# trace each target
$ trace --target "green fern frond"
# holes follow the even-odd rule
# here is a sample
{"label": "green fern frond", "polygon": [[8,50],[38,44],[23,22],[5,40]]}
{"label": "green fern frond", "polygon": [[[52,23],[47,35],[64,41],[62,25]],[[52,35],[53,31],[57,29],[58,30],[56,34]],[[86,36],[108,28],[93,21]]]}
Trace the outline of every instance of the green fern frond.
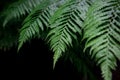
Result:
{"label": "green fern frond", "polygon": [[86,46],[85,47],[85,51],[86,49],[86,48],[90,47],[90,53],[93,59],[94,57],[98,64],[99,65],[100,65],[102,73],[104,80],[111,80],[112,78],[112,74],[111,70],[116,68],[116,58],[120,59],[120,42],[120,26],[118,22],[119,20],[120,22],[120,16],[119,7],[115,7],[115,6],[117,3],[116,1],[112,0],[103,1],[99,0],[100,1],[96,1],[96,3],[94,3],[92,7],[90,7],[89,11],[88,11],[86,20],[85,21],[85,25],[84,29],[85,31],[84,38],[87,38]]}
{"label": "green fern frond", "polygon": [[[51,28],[53,29],[49,32],[48,37],[50,37],[49,40],[50,46],[54,53],[54,57],[52,58],[54,58],[53,67],[54,67],[57,61],[62,54],[62,53],[66,51],[68,45],[69,47],[72,43],[72,40],[71,35],[73,35],[75,34],[73,33],[71,34],[70,30],[69,29],[70,26],[71,30],[73,30],[74,33],[76,31],[73,29],[72,28],[72,27],[69,21],[70,21],[70,16],[69,11],[67,14],[67,10],[68,11],[71,9],[69,7],[65,7],[65,8],[63,7],[69,4],[68,2],[66,3],[60,8],[56,11],[55,15],[54,15],[53,14],[53,19],[52,19],[54,23],[55,24],[52,23]],[[65,14],[67,16],[64,16]],[[54,20],[54,16],[55,16],[55,18]],[[59,17],[63,16],[62,17],[62,18]],[[57,13],[57,18],[56,16]],[[61,13],[58,13],[59,12]],[[64,15],[63,14],[64,12]]]}
{"label": "green fern frond", "polygon": [[[62,53],[66,53],[64,52],[68,49],[67,48],[72,46],[72,42],[74,38],[76,41],[77,37],[76,33],[80,33],[81,35],[81,29],[83,21],[82,22],[81,18],[85,18],[83,17],[85,16],[81,17],[82,15],[82,11],[81,13],[82,8],[81,6],[81,10],[79,7],[78,9],[78,4],[81,2],[72,1],[68,2],[70,1],[67,2],[57,10],[50,20],[51,20],[51,25],[50,27],[52,28],[49,33],[48,36],[49,40],[48,41],[50,44],[50,46],[54,53],[54,61],[53,66],[55,66],[55,64],[59,58],[61,55],[62,57]],[[72,5],[73,4],[75,5]]]}
{"label": "green fern frond", "polygon": [[3,14],[5,17],[5,19],[3,23],[3,26],[7,26],[5,25],[10,21],[15,18],[19,18],[18,19],[22,16],[25,16],[26,14],[31,12],[34,8],[42,2],[42,0],[20,0],[10,5],[7,10],[4,11]]}
{"label": "green fern frond", "polygon": [[18,50],[19,50],[21,46],[22,46],[24,42],[33,37],[37,35],[38,35],[42,34],[40,32],[44,31],[47,26],[48,28],[49,24],[49,19],[54,11],[53,9],[52,11],[53,7],[52,9],[50,5],[54,3],[50,1],[52,0],[44,0],[41,4],[37,6],[35,10],[32,11],[28,16],[28,18],[27,16],[23,23],[23,26],[20,31],[19,43]]}

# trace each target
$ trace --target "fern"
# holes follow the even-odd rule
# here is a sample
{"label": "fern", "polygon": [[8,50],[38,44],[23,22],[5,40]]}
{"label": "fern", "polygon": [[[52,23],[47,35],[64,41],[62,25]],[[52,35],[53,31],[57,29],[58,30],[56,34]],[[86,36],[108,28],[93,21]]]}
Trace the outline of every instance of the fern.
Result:
{"label": "fern", "polygon": [[103,1],[98,0],[100,1],[96,1],[96,3],[90,7],[89,11],[88,11],[86,20],[85,21],[85,29],[84,27],[85,32],[84,37],[87,38],[86,46],[85,49],[91,46],[90,53],[93,58],[95,57],[95,59],[100,66],[101,68],[102,73],[104,80],[111,80],[112,78],[112,74],[111,70],[116,68],[116,58],[120,59],[120,53],[119,55],[120,49],[120,31],[120,26],[118,22],[119,19],[120,21],[120,16],[118,10],[119,12],[120,7],[117,7],[113,6],[117,4],[118,3],[113,0]]}
{"label": "fern", "polygon": [[37,5],[39,5],[42,0],[20,0],[18,1],[17,1],[9,6],[8,9],[3,12],[3,14],[5,17],[5,19],[3,23],[3,26],[7,26],[5,25],[10,21],[15,18],[19,18],[18,19],[21,17],[26,15],[26,14],[31,12]]}
{"label": "fern", "polygon": [[[72,42],[72,41],[71,37],[69,33],[70,33],[68,28],[67,27],[69,26],[68,22],[64,22],[66,18],[67,20],[67,17],[65,17],[60,19],[61,14],[64,14],[62,13],[66,11],[64,10],[68,11],[66,10],[70,8],[66,8],[65,10],[64,5],[56,11],[55,15],[54,14],[52,19],[53,21],[53,23],[56,19],[54,19],[54,17],[55,16],[55,18],[57,18],[56,15],[56,13],[59,19],[55,22],[55,23],[50,26],[54,27],[58,27],[53,29],[52,29],[48,35],[50,35],[51,36],[49,40],[50,42],[51,49],[53,49],[54,53],[54,60],[53,67],[54,67],[57,60],[61,55],[63,51],[64,53],[67,47],[68,44],[69,46]],[[70,3],[66,3],[65,6],[65,8],[67,4],[68,4]],[[68,17],[69,19],[69,14]],[[57,30],[57,34],[56,32]],[[67,16],[67,13],[66,14]],[[53,26],[54,25],[56,26]]]}
{"label": "fern", "polygon": [[[14,23],[13,19],[14,20],[22,19],[24,18],[21,29],[19,30],[20,38],[19,36],[19,41],[18,50],[23,44],[23,43],[32,38],[36,37],[41,36],[40,38],[43,38],[41,34],[45,34],[44,37],[49,44],[51,49],[54,53],[53,58],[54,59],[53,66],[54,67],[59,58],[63,55],[68,55],[71,60],[77,66],[82,69],[79,70],[85,69],[82,71],[88,74],[89,72],[90,71],[85,71],[89,68],[89,64],[87,67],[86,64],[82,65],[85,66],[83,68],[79,65],[84,63],[82,59],[86,58],[86,53],[92,58],[93,62],[95,61],[97,65],[101,68],[102,75],[104,80],[111,80],[112,78],[112,71],[110,70],[115,70],[117,58],[118,59],[120,60],[120,8],[120,1],[118,0],[18,0],[18,2],[14,3],[8,7],[7,11],[2,12],[4,13],[2,17],[3,17],[4,15],[5,19],[2,26],[6,26],[10,21]],[[10,44],[6,42],[10,42],[12,41],[7,41],[7,39],[11,40],[13,41],[17,39],[13,39],[15,38],[9,39],[9,34],[8,36],[7,34],[8,38],[7,38],[5,34],[5,41],[3,45],[1,44],[4,39],[0,40],[0,45],[5,46]],[[78,44],[77,45],[84,48],[77,48],[79,47],[76,48],[74,44]],[[72,47],[73,53],[69,52],[69,48],[70,50]],[[15,28],[17,32],[17,30],[19,28]],[[1,29],[2,34],[4,34],[4,31],[3,33]],[[1,38],[3,36],[1,35],[0,35]],[[84,47],[84,43],[85,43],[85,47]]]}
{"label": "fern", "polygon": [[[18,50],[20,49],[24,42],[31,38],[35,36],[43,36],[41,35],[45,33],[44,32],[47,28],[48,30],[50,18],[53,14],[57,8],[58,5],[62,5],[61,4],[60,2],[62,1],[54,0],[55,1],[51,0],[45,0],[41,2],[31,13],[27,16],[23,22],[23,26],[20,31],[19,43]],[[62,0],[63,2],[65,1],[63,0]],[[45,35],[44,36],[45,38]]]}
{"label": "fern", "polygon": [[31,12],[28,16],[28,18],[27,16],[23,23],[23,26],[20,31],[19,43],[18,50],[19,50],[21,46],[22,46],[24,42],[36,35],[39,35],[41,31],[44,31],[45,26],[49,26],[49,18],[51,14],[50,10],[51,11],[53,11],[53,10],[49,8],[50,4],[52,3],[51,0],[47,0],[43,1],[40,5],[39,4],[37,8],[36,6],[36,9]]}
{"label": "fern", "polygon": [[[53,65],[54,68],[55,64],[59,58],[59,57],[63,55],[61,54],[66,52],[64,51],[66,51],[68,47],[72,47],[72,42],[74,38],[76,41],[76,37],[77,39],[76,33],[79,33],[80,35],[81,31],[82,22],[81,20],[83,17],[81,19],[81,15],[79,14],[82,14],[76,5],[77,5],[80,3],[76,1],[69,1],[67,2],[58,9],[54,14],[50,20],[51,22],[50,21],[51,26],[50,27],[52,28],[48,34],[48,38],[49,38],[48,42],[50,43],[50,46],[54,53],[54,58],[53,56],[54,60]],[[75,6],[73,5],[71,4],[75,4]],[[78,23],[81,22],[81,24]]]}

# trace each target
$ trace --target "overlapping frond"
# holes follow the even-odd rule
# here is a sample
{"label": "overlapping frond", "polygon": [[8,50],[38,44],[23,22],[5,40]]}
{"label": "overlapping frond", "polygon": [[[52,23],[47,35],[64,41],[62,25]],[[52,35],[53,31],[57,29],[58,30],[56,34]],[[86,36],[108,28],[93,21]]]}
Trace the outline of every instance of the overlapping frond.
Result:
{"label": "overlapping frond", "polygon": [[86,46],[85,47],[85,51],[86,49],[86,48],[90,47],[90,53],[93,59],[94,57],[95,59],[100,66],[101,67],[102,75],[104,79],[105,80],[111,80],[112,78],[112,74],[111,70],[116,68],[116,58],[120,59],[120,27],[120,22],[119,24],[120,18],[120,7],[114,5],[117,5],[117,2],[113,0],[102,1],[100,0],[95,2],[89,10],[87,14],[87,17],[85,21],[85,26],[84,30],[85,30],[84,38],[87,38]]}
{"label": "overlapping frond", "polygon": [[59,6],[64,3],[64,0],[58,1],[60,0],[45,0],[41,2],[31,13],[27,16],[23,22],[23,26],[20,31],[19,43],[18,50],[19,50],[21,46],[22,46],[24,42],[31,38],[35,36],[41,36],[43,32],[47,29],[48,29],[49,25],[50,21],[49,23],[50,19],[49,21],[50,18],[54,13],[58,7],[59,4]]}
{"label": "overlapping frond", "polygon": [[7,26],[5,25],[10,21],[15,18],[19,19],[21,16],[24,16],[29,13],[37,6],[43,1],[41,0],[20,0],[18,1],[17,1],[9,6],[8,9],[3,12],[3,16],[5,16],[5,19],[3,23],[3,26]]}
{"label": "overlapping frond", "polygon": [[54,14],[50,20],[51,20],[50,25],[51,23],[51,28],[52,28],[49,33],[48,36],[49,40],[48,41],[50,44],[50,46],[54,53],[54,65],[53,63],[54,67],[56,62],[62,54],[62,53],[66,53],[64,52],[68,49],[67,48],[72,46],[72,42],[74,38],[76,41],[77,37],[76,33],[82,34],[81,33],[81,29],[83,21],[84,17],[85,18],[84,14],[86,10],[86,5],[83,9],[82,4],[86,2],[82,1],[81,2],[77,1],[78,0],[72,1],[72,0],[67,2],[59,8]]}
{"label": "overlapping frond", "polygon": [[39,35],[41,31],[44,31],[45,27],[48,26],[49,26],[49,19],[53,12],[53,10],[49,7],[51,4],[52,3],[51,0],[47,0],[43,1],[34,11],[32,11],[24,21],[23,24],[23,26],[20,31],[19,44],[18,50],[19,48],[20,50],[20,48],[24,42],[33,37],[34,36]]}

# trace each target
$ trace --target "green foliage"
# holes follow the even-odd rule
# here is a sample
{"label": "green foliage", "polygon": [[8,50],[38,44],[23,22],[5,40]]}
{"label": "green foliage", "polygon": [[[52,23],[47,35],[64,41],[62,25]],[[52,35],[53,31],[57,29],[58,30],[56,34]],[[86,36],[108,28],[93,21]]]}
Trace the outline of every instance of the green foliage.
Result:
{"label": "green foliage", "polygon": [[[22,22],[22,26],[13,29],[13,30],[9,29],[12,32],[14,29],[17,31],[16,29],[20,28],[20,30],[16,33],[19,33],[18,43],[19,41],[18,49],[20,49],[23,44],[24,43],[28,40],[35,37],[38,37],[43,39],[49,44],[50,48],[54,53],[53,60],[54,58],[53,67],[54,67],[59,58],[63,56],[66,57],[66,54],[69,60],[84,74],[84,76],[88,76],[89,74],[89,77],[93,76],[89,67],[90,65],[94,65],[96,64],[101,69],[102,75],[104,80],[112,80],[112,71],[110,70],[115,70],[116,64],[117,59],[120,60],[120,2],[117,0],[18,0],[20,1],[14,3],[10,5],[8,9],[1,14],[6,18],[3,23],[3,27],[4,26],[10,27],[8,23],[14,20],[20,19]],[[3,40],[7,43],[3,45],[9,45],[7,40],[7,39],[11,40],[12,39],[7,38],[6,40]],[[0,39],[0,44],[2,45],[2,41]],[[12,40],[16,42],[16,39],[12,38],[15,40]],[[93,77],[89,79],[93,80]],[[1,33],[4,34],[4,32]]]}
{"label": "green foliage", "polygon": [[29,13],[38,5],[39,5],[42,0],[19,0],[19,1],[12,4],[11,3],[7,10],[6,10],[2,13],[5,15],[5,19],[3,23],[3,26],[7,26],[5,25],[11,20],[15,18],[16,20],[23,16],[24,16],[28,13]]}
{"label": "green foliage", "polygon": [[19,50],[25,41],[29,40],[31,38],[36,35],[39,35],[41,31],[44,31],[45,26],[48,26],[49,22],[50,15],[51,15],[50,11],[52,11],[52,9],[50,10],[49,6],[52,2],[49,1],[51,0],[45,0],[39,4],[35,10],[31,11],[31,13],[27,16],[23,22],[23,26],[20,30],[19,44],[18,49]]}
{"label": "green foliage", "polygon": [[120,27],[117,20],[119,20],[120,19],[119,12],[117,12],[119,9],[120,8],[116,6],[117,4],[117,2],[113,1],[109,0],[111,1],[99,1],[93,4],[89,9],[87,15],[87,17],[84,23],[85,27],[84,29],[85,31],[84,37],[88,39],[87,40],[85,48],[91,47],[90,52],[91,56],[96,59],[94,60],[97,61],[97,64],[100,65],[103,77],[104,77],[104,80],[111,80],[112,78],[111,70],[116,68],[116,56],[119,60],[120,58],[120,53],[119,55],[120,49],[120,43],[117,41],[120,41]]}
{"label": "green foliage", "polygon": [[[61,57],[63,53],[65,53],[68,48],[71,47],[72,47],[73,38],[74,39],[76,40],[77,39],[77,35],[75,34],[79,33],[80,36],[81,34],[83,19],[85,18],[85,14],[84,14],[86,10],[82,13],[82,10],[84,10],[82,6],[82,4],[83,4],[87,5],[88,7],[88,5],[87,2],[81,1],[80,2],[76,0],[74,1],[70,0],[68,1],[57,9],[53,16],[50,19],[50,25],[51,29],[49,33],[48,34],[48,39],[49,37],[48,41],[50,44],[50,46],[54,53],[54,57],[53,57],[54,59],[53,66],[55,66],[56,61]],[[85,5],[85,7],[86,9],[87,7]]]}
{"label": "green foliage", "polygon": [[50,27],[52,28],[48,34],[50,46],[51,48],[54,52],[54,61],[53,66],[54,66],[59,57],[65,52],[68,46],[73,46],[71,45],[72,43],[72,37],[76,38],[74,37],[76,37],[75,32],[76,34],[76,30],[75,27],[77,27],[75,23],[72,23],[71,25],[72,20],[75,21],[71,18],[73,18],[73,15],[70,13],[74,10],[71,8],[67,6],[69,6],[73,3],[71,2],[67,1],[69,2],[67,2],[58,9],[51,18],[52,22],[51,20],[51,24]]}

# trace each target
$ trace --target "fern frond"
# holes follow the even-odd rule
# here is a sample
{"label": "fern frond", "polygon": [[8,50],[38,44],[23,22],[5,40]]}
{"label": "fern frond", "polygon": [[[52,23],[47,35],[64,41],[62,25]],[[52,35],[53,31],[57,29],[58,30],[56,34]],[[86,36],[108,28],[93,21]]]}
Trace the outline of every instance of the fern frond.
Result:
{"label": "fern frond", "polygon": [[[67,14],[67,10],[68,11],[71,9],[67,6],[69,3],[70,2],[66,2],[63,6],[56,11],[55,15],[52,16],[54,17],[50,20],[53,20],[54,24],[52,23],[51,28],[53,29],[49,32],[48,37],[50,37],[49,40],[50,46],[54,53],[54,57],[52,58],[54,58],[53,67],[54,67],[57,61],[62,54],[62,53],[66,51],[68,45],[69,47],[72,43],[72,40],[71,35],[74,35],[74,33],[71,34],[70,30],[69,31],[69,27],[73,28],[72,27],[69,21],[70,21],[70,15],[69,11]],[[74,31],[72,32],[75,32],[74,28],[72,29],[70,29]],[[57,13],[57,18],[56,16]],[[64,12],[64,16],[63,14]],[[59,12],[61,13],[58,13]]]}
{"label": "fern frond", "polygon": [[45,28],[49,26],[49,19],[54,11],[53,7],[52,9],[51,7],[53,6],[49,6],[55,2],[51,2],[51,0],[44,0],[41,4],[37,6],[35,10],[30,13],[26,18],[23,23],[23,26],[20,31],[19,43],[18,50],[19,50],[21,46],[22,46],[24,42],[33,37],[37,35],[38,35],[42,34],[39,32],[43,32],[45,29]]}
{"label": "fern frond", "polygon": [[[84,7],[80,7],[81,6],[83,6],[79,4],[81,3],[84,3],[82,2],[83,1],[79,2],[76,0],[73,1],[71,0],[67,2],[58,9],[51,18],[50,21],[51,19],[50,23],[51,25],[50,27],[51,29],[49,33],[48,34],[48,38],[49,38],[48,42],[50,43],[50,46],[54,53],[54,58],[53,56],[54,60],[53,65],[54,67],[57,61],[67,49],[67,48],[72,46],[72,42],[74,38],[76,41],[77,37],[76,33],[82,34],[81,33],[81,32],[83,20],[82,20],[85,16],[83,15],[85,11],[86,10],[81,9]],[[82,14],[82,10],[84,11]],[[79,7],[77,6],[79,5]]]}
{"label": "fern frond", "polygon": [[112,78],[112,74],[111,70],[116,68],[116,59],[117,57],[120,61],[120,30],[120,26],[118,22],[119,20],[120,22],[120,7],[114,7],[119,4],[114,0],[109,0],[105,1],[99,0],[94,3],[92,7],[90,7],[88,13],[87,12],[87,17],[85,21],[85,25],[84,30],[85,31],[84,38],[88,39],[87,40],[86,44],[85,49],[90,47],[90,53],[93,59],[94,57],[97,62],[99,66],[100,65],[102,73],[104,80],[111,80]]}
{"label": "fern frond", "polygon": [[3,12],[3,14],[5,17],[5,19],[3,23],[3,26],[7,26],[5,25],[10,21],[15,18],[19,18],[18,19],[22,16],[24,16],[32,11],[34,8],[40,4],[42,0],[20,0],[16,2],[15,2],[8,7],[8,9]]}

